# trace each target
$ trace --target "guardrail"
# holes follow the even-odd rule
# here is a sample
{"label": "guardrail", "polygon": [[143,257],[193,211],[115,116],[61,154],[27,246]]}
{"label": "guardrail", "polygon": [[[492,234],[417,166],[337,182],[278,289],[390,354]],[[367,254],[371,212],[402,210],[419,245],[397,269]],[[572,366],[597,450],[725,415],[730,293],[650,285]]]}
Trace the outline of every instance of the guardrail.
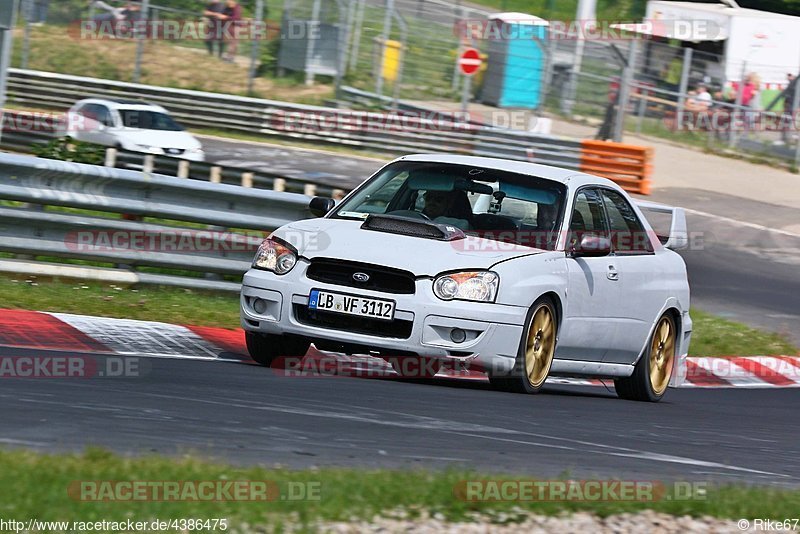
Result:
{"label": "guardrail", "polygon": [[[266,232],[292,221],[310,217],[307,195],[260,190],[103,167],[0,153],[0,199],[26,203],[22,206],[0,206],[0,252],[23,256],[19,259],[0,259],[0,270],[72,277],[79,269],[84,277],[119,281],[124,283],[149,282],[199,288],[238,290],[238,283],[223,280],[223,275],[239,277],[248,268],[257,247]],[[83,260],[108,264],[116,267],[102,268],[33,262],[36,257]],[[91,210],[77,213],[59,209],[52,206]],[[185,270],[196,275],[183,276]]]}
{"label": "guardrail", "polygon": [[[191,162],[168,156],[153,155],[107,148],[104,166],[135,170],[172,176],[272,190],[306,194],[310,196],[319,195],[332,197],[345,194],[346,190],[335,187],[328,182],[288,177],[281,174],[242,167],[227,167],[204,162]],[[11,110],[3,110],[3,133],[0,139],[0,148],[21,152],[30,152],[32,145],[43,145],[56,139],[56,131],[49,124],[43,127],[44,120],[35,128],[20,130],[18,124],[32,124],[37,120],[35,114],[31,112]]]}
{"label": "guardrail", "polygon": [[[609,150],[586,152],[584,142],[460,121],[455,117],[446,120],[440,116],[401,110],[395,113],[366,112],[297,104],[232,95],[169,88],[11,68],[8,84],[9,96],[17,103],[39,108],[65,110],[78,100],[92,96],[108,98],[141,99],[162,105],[188,127],[231,131],[253,135],[329,143],[395,154],[415,152],[454,153],[505,158],[552,165],[591,172],[595,165],[602,170],[606,157],[618,167],[620,146]],[[622,176],[621,185],[631,192],[646,194],[650,186],[640,183],[649,180],[650,154],[642,147],[643,159],[627,161],[629,174]],[[603,174],[615,180],[619,173]]]}

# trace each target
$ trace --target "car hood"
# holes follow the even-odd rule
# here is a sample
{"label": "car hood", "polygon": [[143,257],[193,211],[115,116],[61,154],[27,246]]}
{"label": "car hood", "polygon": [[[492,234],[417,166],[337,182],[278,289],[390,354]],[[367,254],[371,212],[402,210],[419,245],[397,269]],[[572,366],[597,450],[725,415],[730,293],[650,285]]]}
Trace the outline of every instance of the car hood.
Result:
{"label": "car hood", "polygon": [[115,131],[116,136],[121,140],[140,145],[147,145],[160,148],[175,148],[187,150],[191,149],[200,148],[200,142],[187,132],[181,131],[148,130],[136,129],[119,129]]}
{"label": "car hood", "polygon": [[487,269],[499,262],[518,257],[545,252],[541,249],[484,239],[472,236],[452,241],[444,241],[360,228],[365,221],[320,218],[293,222],[275,231],[273,235],[295,246],[301,256],[310,259],[319,257],[341,259],[392,267],[409,271],[418,276],[434,276],[444,271],[468,269]]}

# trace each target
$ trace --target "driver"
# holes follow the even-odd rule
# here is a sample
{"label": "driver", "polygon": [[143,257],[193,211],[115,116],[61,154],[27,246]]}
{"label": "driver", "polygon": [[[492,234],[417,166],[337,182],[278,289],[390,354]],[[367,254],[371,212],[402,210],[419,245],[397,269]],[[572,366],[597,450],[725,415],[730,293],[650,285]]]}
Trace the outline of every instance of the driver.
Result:
{"label": "driver", "polygon": [[436,223],[451,225],[465,231],[470,230],[471,206],[465,192],[456,190],[451,191],[427,191],[424,196],[424,204],[422,213]]}

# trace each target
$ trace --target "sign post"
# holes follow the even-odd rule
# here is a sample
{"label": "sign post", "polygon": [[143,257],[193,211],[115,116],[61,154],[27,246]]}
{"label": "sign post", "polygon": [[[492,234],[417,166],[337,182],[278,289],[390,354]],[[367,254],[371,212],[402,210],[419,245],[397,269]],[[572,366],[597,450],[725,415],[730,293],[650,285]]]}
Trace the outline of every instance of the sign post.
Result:
{"label": "sign post", "polygon": [[461,73],[466,77],[464,81],[463,87],[461,107],[461,111],[466,115],[471,88],[471,83],[472,77],[479,69],[482,63],[478,50],[471,48],[466,48],[461,54],[458,60],[458,66]]}

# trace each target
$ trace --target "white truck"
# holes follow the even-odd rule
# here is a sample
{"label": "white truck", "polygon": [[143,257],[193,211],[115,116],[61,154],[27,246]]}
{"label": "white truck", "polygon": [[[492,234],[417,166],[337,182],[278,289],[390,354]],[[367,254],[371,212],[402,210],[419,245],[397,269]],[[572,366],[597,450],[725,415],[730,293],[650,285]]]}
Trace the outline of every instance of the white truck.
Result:
{"label": "white truck", "polygon": [[[692,67],[692,80],[696,83],[698,75],[715,85],[738,83],[742,78],[743,73],[755,73],[760,77],[762,102],[768,102],[788,84],[787,73],[796,74],[800,68],[800,17],[781,14],[740,7],[732,0],[716,3],[703,3],[657,0],[650,0],[647,4],[645,23],[625,26],[636,26],[635,31],[666,39],[679,41],[682,47],[691,46],[695,51]],[[665,47],[652,47],[649,62],[670,61],[674,58],[656,57],[670,54]]]}

